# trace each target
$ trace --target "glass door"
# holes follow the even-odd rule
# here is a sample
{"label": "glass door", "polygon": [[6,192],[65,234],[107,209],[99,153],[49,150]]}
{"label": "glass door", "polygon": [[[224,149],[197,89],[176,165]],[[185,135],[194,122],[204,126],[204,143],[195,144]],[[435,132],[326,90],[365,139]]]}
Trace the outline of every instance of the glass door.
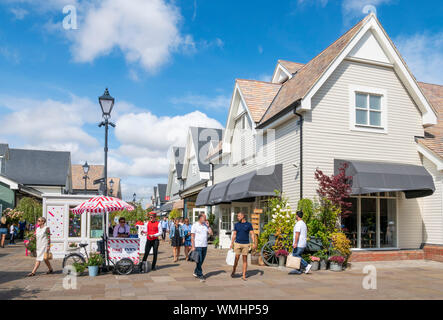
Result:
{"label": "glass door", "polygon": [[377,223],[377,199],[373,198],[362,198],[361,201],[361,248],[377,248],[377,240],[376,235],[377,227],[376,229]]}

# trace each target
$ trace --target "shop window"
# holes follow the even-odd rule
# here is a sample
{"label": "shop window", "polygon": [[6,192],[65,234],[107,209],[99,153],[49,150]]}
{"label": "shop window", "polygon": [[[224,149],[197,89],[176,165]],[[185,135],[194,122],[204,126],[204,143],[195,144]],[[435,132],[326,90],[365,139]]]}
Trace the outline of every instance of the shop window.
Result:
{"label": "shop window", "polygon": [[396,199],[380,199],[380,247],[395,247],[397,242],[396,235],[396,228],[397,224],[396,215]]}
{"label": "shop window", "polygon": [[[82,215],[80,214],[74,214],[70,209],[69,212],[69,219],[68,236],[71,238],[77,238],[81,237],[81,219]],[[71,210],[73,208],[72,206]]]}
{"label": "shop window", "polygon": [[343,216],[341,220],[342,227],[342,231],[346,234],[347,238],[351,241],[351,247],[353,248],[357,248],[358,246],[358,208],[357,204],[358,200],[359,199],[353,198],[346,200],[349,201],[352,205],[349,211],[352,211],[346,215]]}
{"label": "shop window", "polygon": [[103,234],[103,215],[101,214],[91,214],[90,217],[90,238],[101,238]]}

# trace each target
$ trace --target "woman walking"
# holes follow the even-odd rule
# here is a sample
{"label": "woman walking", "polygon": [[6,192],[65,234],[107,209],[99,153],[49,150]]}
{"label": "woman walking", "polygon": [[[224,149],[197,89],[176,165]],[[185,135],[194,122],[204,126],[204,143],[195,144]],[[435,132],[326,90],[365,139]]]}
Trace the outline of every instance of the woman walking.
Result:
{"label": "woman walking", "polygon": [[179,219],[175,219],[174,221],[174,225],[170,228],[170,234],[171,244],[173,248],[174,262],[177,262],[180,254],[180,248],[184,243],[184,233],[183,228],[179,223]]}
{"label": "woman walking", "polygon": [[37,255],[35,265],[31,273],[29,273],[27,277],[34,276],[42,261],[44,261],[47,266],[49,270],[45,273],[49,274],[53,273],[53,269],[49,261],[48,257],[50,250],[50,231],[48,226],[46,226],[46,218],[41,217],[37,220],[38,226],[36,230],[36,249]]}
{"label": "woman walking", "polygon": [[1,247],[4,248],[4,244],[8,230],[6,221],[6,217],[1,217],[0,222],[0,231],[1,243]]}
{"label": "woman walking", "polygon": [[184,220],[183,230],[184,234],[184,241],[185,251],[186,261],[190,260],[189,259],[189,253],[191,250],[192,245],[191,240],[191,232],[192,226],[189,222],[189,220],[190,219],[186,218]]}

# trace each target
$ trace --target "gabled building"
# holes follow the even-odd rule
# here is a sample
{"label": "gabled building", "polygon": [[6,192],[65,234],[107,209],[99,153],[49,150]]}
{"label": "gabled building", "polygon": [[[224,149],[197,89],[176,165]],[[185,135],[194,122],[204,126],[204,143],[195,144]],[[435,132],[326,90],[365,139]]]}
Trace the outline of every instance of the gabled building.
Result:
{"label": "gabled building", "polygon": [[183,163],[181,182],[182,180],[182,188],[179,193],[180,197],[184,200],[184,216],[189,218],[194,222],[199,213],[206,212],[206,207],[196,208],[195,203],[198,193],[209,184],[211,184],[211,178],[210,174],[212,166],[207,159],[208,152],[222,140],[223,134],[222,129],[195,127],[190,127],[188,131]]}
{"label": "gabled building", "polygon": [[427,86],[417,82],[389,37],[374,14],[370,14],[305,65],[279,59],[271,83],[236,81],[222,144],[210,151],[208,160],[214,164],[214,184],[200,191],[195,205],[211,207],[220,220],[220,245],[228,247],[235,214],[240,211],[249,214],[255,209],[266,209],[267,200],[276,190],[283,191],[294,211],[300,198],[315,198],[317,185],[314,175],[317,168],[328,174],[336,173],[345,162],[348,166],[347,175],[352,176],[352,214],[342,220],[343,227],[355,250],[416,249],[427,243],[443,244],[441,218],[443,210],[439,188],[441,184],[441,160],[438,152],[442,145],[439,139],[438,106],[430,102],[435,99],[441,102],[441,87]]}
{"label": "gabled building", "polygon": [[63,194],[70,193],[72,189],[70,152],[50,151],[9,148],[9,144],[0,144],[0,211],[9,208],[14,208],[20,199],[25,196],[29,196],[41,199],[43,194]]}
{"label": "gabled building", "polygon": [[[83,165],[77,164],[73,164],[71,173],[72,179],[72,194],[84,194],[97,195],[104,194],[104,184],[102,183],[94,184],[94,181],[103,178],[104,174],[104,165],[89,165],[89,169],[87,174],[85,174],[83,169]],[[122,198],[121,179],[117,177],[108,177],[108,184],[107,188],[108,192],[108,196],[116,197],[120,199]]]}
{"label": "gabled building", "polygon": [[156,186],[154,186],[153,194],[151,198],[152,206],[152,207],[154,211],[159,212],[161,207],[167,202],[166,197],[166,192],[167,184],[159,184]]}
{"label": "gabled building", "polygon": [[168,182],[166,192],[166,202],[161,209],[164,212],[169,213],[172,209],[183,210],[184,208],[184,201],[180,197],[179,193],[183,186],[182,173],[184,159],[185,149],[184,147],[172,147],[169,154],[170,162],[168,176]]}

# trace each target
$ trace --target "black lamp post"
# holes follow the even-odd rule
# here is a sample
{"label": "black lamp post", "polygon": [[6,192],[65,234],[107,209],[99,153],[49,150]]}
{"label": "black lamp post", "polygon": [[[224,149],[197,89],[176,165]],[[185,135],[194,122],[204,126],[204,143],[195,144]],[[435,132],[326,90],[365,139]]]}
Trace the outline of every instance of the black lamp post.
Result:
{"label": "black lamp post", "polygon": [[109,93],[108,88],[106,88],[104,94],[98,98],[102,111],[102,115],[104,119],[99,125],[99,127],[105,126],[105,141],[104,154],[105,152],[104,161],[104,187],[105,185],[104,195],[107,196],[108,194],[107,189],[107,164],[108,142],[108,126],[110,125],[115,128],[115,124],[110,121],[109,120],[111,116],[111,112],[114,105],[115,100]]}
{"label": "black lamp post", "polygon": [[85,181],[85,195],[87,192],[87,179],[89,179],[88,174],[90,167],[87,162],[87,160],[83,166],[82,166],[85,176],[84,174],[83,178]]}
{"label": "black lamp post", "polygon": [[136,193],[134,193],[133,196],[133,203],[137,202],[136,201]]}
{"label": "black lamp post", "polygon": [[109,182],[110,189],[110,193],[112,197],[113,195],[113,188],[114,182],[112,178]]}

